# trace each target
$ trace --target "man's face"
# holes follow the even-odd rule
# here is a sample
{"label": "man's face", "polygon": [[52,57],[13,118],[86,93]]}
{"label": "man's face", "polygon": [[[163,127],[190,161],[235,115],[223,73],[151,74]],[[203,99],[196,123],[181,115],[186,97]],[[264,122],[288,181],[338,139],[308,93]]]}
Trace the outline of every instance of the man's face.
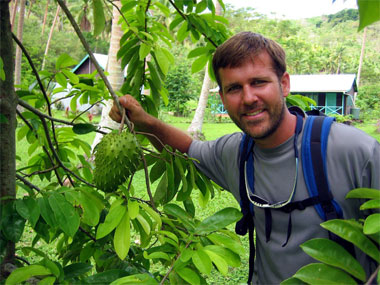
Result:
{"label": "man's face", "polygon": [[260,140],[265,139],[277,131],[281,123],[284,113],[285,104],[284,99],[289,93],[289,75],[285,72],[280,80],[272,67],[272,60],[265,50],[253,58],[253,61],[249,59],[241,66],[233,68],[223,68],[219,69],[219,74],[221,79],[222,87],[220,95],[224,105],[230,117],[238,127],[255,139]]}

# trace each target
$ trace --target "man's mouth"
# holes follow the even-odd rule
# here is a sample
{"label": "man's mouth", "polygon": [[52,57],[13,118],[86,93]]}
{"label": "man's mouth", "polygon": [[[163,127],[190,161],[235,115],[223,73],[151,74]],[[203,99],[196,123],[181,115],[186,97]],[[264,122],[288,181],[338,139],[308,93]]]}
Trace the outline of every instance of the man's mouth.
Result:
{"label": "man's mouth", "polygon": [[255,116],[261,113],[262,111],[263,113],[263,109],[259,109],[261,110],[257,110],[252,112],[245,113],[246,116]]}

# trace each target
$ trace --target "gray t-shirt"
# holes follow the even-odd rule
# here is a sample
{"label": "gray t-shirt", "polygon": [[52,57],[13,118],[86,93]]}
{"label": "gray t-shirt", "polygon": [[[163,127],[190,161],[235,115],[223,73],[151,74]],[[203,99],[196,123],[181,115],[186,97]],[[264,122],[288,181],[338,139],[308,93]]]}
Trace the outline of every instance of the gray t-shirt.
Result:
{"label": "gray t-shirt", "polygon": [[[265,232],[265,215],[263,209],[255,207],[254,221],[256,232],[256,253],[254,283],[265,284],[277,284],[293,275],[301,267],[315,261],[301,250],[300,244],[310,239],[319,237],[328,238],[328,232],[320,226],[321,220],[314,207],[308,207],[302,211],[296,210],[292,212],[292,231],[287,245],[282,247],[286,240],[289,215],[283,212],[271,210],[272,216],[272,229],[270,241],[266,243]],[[380,144],[360,130],[343,124],[333,123],[328,140],[327,155],[328,181],[335,200],[339,203],[346,219],[362,217],[363,213],[358,209],[362,202],[357,199],[344,199],[349,190],[361,187],[380,189]],[[254,146],[255,194],[272,203],[287,200],[291,193],[294,181],[296,166],[293,145],[294,136],[276,148],[268,149],[262,149]],[[220,138],[214,141],[193,141],[189,150],[189,155],[199,161],[198,168],[207,176],[219,185],[233,194],[239,202],[239,148],[243,133],[235,133]],[[297,187],[293,201],[300,201],[309,197],[303,175],[301,162],[299,166]],[[362,253],[357,250],[356,254],[364,268],[369,269],[368,261]],[[303,132],[301,132],[297,144],[300,152]]]}

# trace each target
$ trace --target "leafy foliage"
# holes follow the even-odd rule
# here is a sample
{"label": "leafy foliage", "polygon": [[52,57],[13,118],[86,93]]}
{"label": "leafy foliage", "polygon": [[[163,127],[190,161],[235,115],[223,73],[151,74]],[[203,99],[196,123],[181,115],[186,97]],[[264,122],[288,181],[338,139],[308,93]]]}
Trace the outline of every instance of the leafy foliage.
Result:
{"label": "leafy foliage", "polygon": [[[379,224],[380,214],[376,213],[371,213],[363,220],[344,220],[340,219],[327,221],[321,224],[322,227],[342,238],[352,243],[369,257],[373,259],[376,264],[376,270],[367,277],[365,270],[355,258],[344,248],[335,242],[328,239],[313,239],[306,242],[301,245],[302,250],[315,259],[320,262],[307,265],[298,270],[293,277],[282,282],[282,284],[294,284],[302,282],[309,284],[321,283],[328,284],[357,284],[357,280],[371,284],[375,281],[378,283],[380,279],[380,254],[379,247],[380,241],[379,237],[380,233],[380,229]],[[345,198],[352,199],[369,199],[360,206],[360,210],[376,210],[380,209],[380,191],[376,189],[360,188],[350,191]]]}

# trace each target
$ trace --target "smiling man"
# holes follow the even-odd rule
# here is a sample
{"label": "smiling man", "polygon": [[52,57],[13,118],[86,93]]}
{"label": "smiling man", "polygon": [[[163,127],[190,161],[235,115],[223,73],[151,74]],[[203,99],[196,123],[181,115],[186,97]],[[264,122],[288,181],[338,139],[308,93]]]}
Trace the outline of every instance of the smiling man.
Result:
{"label": "smiling man", "polygon": [[[300,244],[312,238],[328,238],[330,234],[319,225],[323,221],[313,204],[304,206],[303,201],[310,198],[302,169],[303,163],[299,158],[302,147],[302,138],[306,136],[304,128],[307,117],[303,111],[296,108],[291,112],[286,106],[285,97],[289,95],[290,85],[289,75],[286,71],[285,53],[279,44],[258,34],[250,32],[243,32],[234,36],[218,47],[213,58],[213,67],[220,90],[220,96],[229,115],[242,132],[224,136],[214,141],[195,141],[185,133],[162,122],[146,113],[134,98],[128,95],[120,98],[120,102],[137,129],[154,134],[164,143],[189,155],[199,161],[196,165],[199,170],[222,187],[231,192],[238,201],[242,202],[242,193],[246,193],[254,213],[248,216],[249,220],[254,222],[256,235],[256,248],[255,265],[250,264],[250,273],[254,273],[252,283],[267,284],[277,284],[293,275],[298,269],[314,260],[301,250]],[[326,159],[328,182],[334,201],[341,207],[342,217],[357,219],[363,217],[359,210],[360,202],[354,199],[345,200],[346,193],[355,188],[364,187],[380,189],[380,146],[378,142],[356,128],[333,122],[328,138]],[[361,252],[356,251],[356,256],[369,274],[372,269],[370,260]],[[246,156],[241,149],[243,138],[248,138],[251,142]],[[110,114],[111,118],[120,122],[121,117],[115,105]],[[162,148],[158,142],[149,137],[158,149]],[[330,196],[328,203],[332,201]]]}

